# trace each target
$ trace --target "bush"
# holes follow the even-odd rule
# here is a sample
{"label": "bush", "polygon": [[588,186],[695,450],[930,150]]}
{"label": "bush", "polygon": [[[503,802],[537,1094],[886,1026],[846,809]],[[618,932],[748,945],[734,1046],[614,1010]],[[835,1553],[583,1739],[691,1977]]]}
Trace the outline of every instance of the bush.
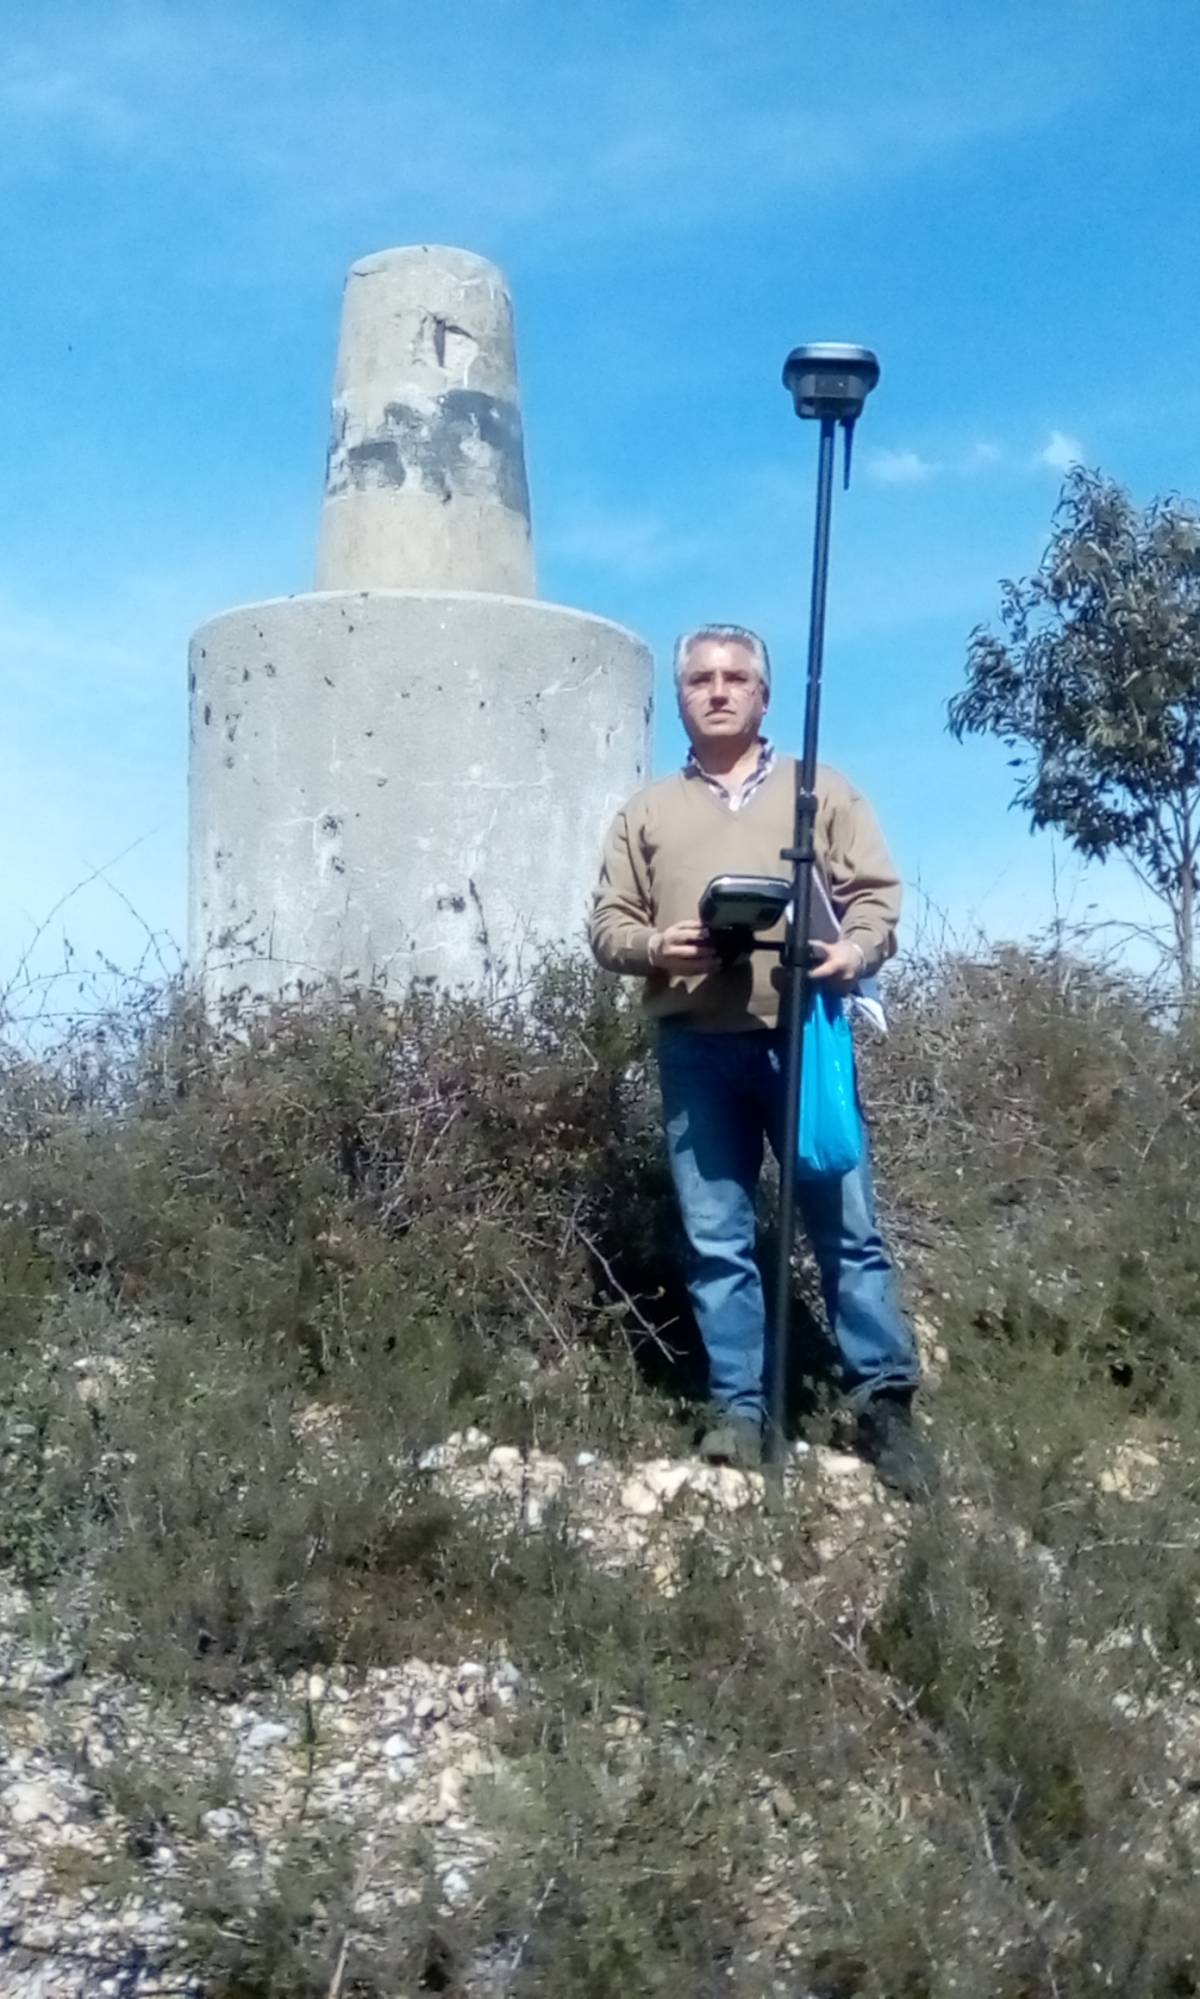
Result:
{"label": "bush", "polygon": [[[0,1397],[24,1413],[0,1533],[25,1578],[37,1580],[95,1541],[106,1600],[123,1605],[122,1660],[221,1677],[257,1662],[283,1667],[330,1652],[367,1659],[417,1572],[428,1581],[447,1522],[423,1501],[416,1461],[447,1429],[475,1422],[523,1443],[549,1430],[604,1441],[665,1416],[637,1399],[628,1357],[661,1335],[628,1289],[647,1266],[647,1222],[631,1223],[631,1177],[661,1206],[664,1183],[646,1107],[638,1025],[610,985],[566,965],[548,972],[531,1008],[500,1011],[416,994],[396,1008],[374,994],[275,1009],[221,1032],[178,1004],[146,1041],[121,1099],[78,1100],[74,1077],[22,1067],[4,1096],[0,1210],[7,1218]],[[79,1401],[89,1338],[102,1350],[103,1389]],[[57,1299],[71,1300],[69,1335]]]}
{"label": "bush", "polygon": [[[495,1529],[431,1489],[421,1455],[454,1427],[557,1451],[674,1449],[683,1439],[686,1346],[672,1216],[643,1032],[613,984],[572,963],[553,967],[521,1008],[366,994],[284,1007],[215,1029],[181,1000],[106,1031],[106,1057],[8,1061],[0,1088],[0,1561],[71,1622],[87,1660],[185,1699],[238,1696],[282,1673],[504,1650],[533,1691],[501,1733],[508,1778],[487,1807],[496,1853],[468,1906],[447,1917],[426,1856],[397,1849],[392,1861],[424,1889],[402,1918],[366,1936],[354,1919],[354,1852],[301,1827],[261,1894],[195,1831],[204,1816],[182,1770],[123,1770],[114,1807],[130,1825],[187,1827],[189,1951],[215,1996],[403,1992],[813,1994],[828,1998],[1167,1999],[1195,1992],[1194,1831],[1178,1727],[1198,1670],[1196,1147],[1200,1054],[1195,1021],[1167,1021],[1131,985],[1054,954],[1010,954],[912,969],[893,982],[891,1040],[863,1050],[880,1170],[910,1294],[949,1353],[930,1408],[949,1466],[946,1498],[905,1525],[898,1565],[868,1550],[852,1587],[818,1553],[825,1527],[810,1490],[690,1541],[669,1595],[649,1564],[607,1574],[554,1515],[536,1532]],[[1129,1487],[1124,1464],[1150,1465],[1145,1491]]]}

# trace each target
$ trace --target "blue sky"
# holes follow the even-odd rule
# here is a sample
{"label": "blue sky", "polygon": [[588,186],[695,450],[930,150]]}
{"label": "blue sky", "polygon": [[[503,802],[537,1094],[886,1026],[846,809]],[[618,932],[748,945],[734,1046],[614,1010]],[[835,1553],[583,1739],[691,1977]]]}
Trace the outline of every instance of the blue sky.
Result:
{"label": "blue sky", "polygon": [[632,624],[660,656],[657,767],[679,755],[667,660],[676,629],[714,616],[759,625],[776,656],[775,736],[794,747],[801,709],[815,436],[792,418],[778,376],[786,349],[799,339],[859,339],[878,349],[884,377],[860,429],[855,487],[837,507],[823,750],[874,798],[912,891],[909,922],[1010,937],[1064,912],[1135,916],[1143,905],[1116,869],[1086,873],[1011,812],[1003,751],[946,737],[943,705],[961,681],[966,635],[995,612],[998,581],[1037,560],[1064,466],[1078,454],[1135,490],[1200,493],[1199,12],[1185,0],[880,0],[867,12],[787,0],[468,1],[450,10],[380,0],[45,3],[8,28],[0,61],[0,225],[6,297],[0,328],[5,446],[0,463],[0,765],[9,834],[0,892],[0,979],[59,900],[35,961],[137,959],[149,931],[183,939],[186,639],[197,622],[233,603],[309,587],[341,287],[351,260],[394,243],[448,241],[496,258],[514,287],[541,593]]}

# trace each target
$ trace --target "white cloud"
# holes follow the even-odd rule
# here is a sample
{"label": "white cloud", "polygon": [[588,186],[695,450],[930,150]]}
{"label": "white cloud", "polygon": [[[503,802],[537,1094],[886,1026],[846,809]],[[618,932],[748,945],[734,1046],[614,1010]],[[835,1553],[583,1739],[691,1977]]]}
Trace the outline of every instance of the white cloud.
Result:
{"label": "white cloud", "polygon": [[1063,474],[1074,465],[1081,463],[1084,457],[1084,448],[1081,442],[1071,434],[1055,428],[1051,432],[1046,444],[1035,456],[1034,464]]}
{"label": "white cloud", "polygon": [[887,485],[912,485],[924,483],[936,475],[940,468],[935,462],[925,459],[917,451],[905,448],[876,450],[868,457],[867,468],[868,476],[877,483]]}
{"label": "white cloud", "polygon": [[135,143],[150,144],[177,105],[179,92],[194,94],[204,79],[213,56],[213,37],[204,35],[201,20],[172,19],[152,3],[143,6],[115,5],[100,22],[68,11],[38,23],[38,33],[12,42],[0,58],[0,106],[6,126],[5,172],[45,174],[60,155],[74,155],[90,146],[104,153],[129,152]]}
{"label": "white cloud", "polygon": [[[892,0],[895,35],[913,58],[865,63],[852,101],[837,103],[799,55],[781,54],[778,37],[734,0],[701,0],[683,31],[669,15],[639,14],[637,38],[614,33],[608,8],[553,9],[543,0],[513,0],[449,55],[441,23],[397,22],[391,33],[349,8],[337,24],[306,33],[279,2],[244,11],[228,0],[114,0],[100,10],[66,0],[0,59],[0,110],[8,115],[5,175],[43,175],[63,155],[122,147],[144,165],[191,174],[200,155],[240,187],[248,227],[257,208],[274,224],[301,214],[307,228],[399,205],[467,200],[478,223],[525,221],[590,235],[618,228],[700,224],[757,207],[772,188],[783,193],[857,176],[895,176],[942,154],[997,140],[1055,115],[1079,88],[1061,49],[978,63],[966,47],[949,54]],[[982,66],[990,73],[986,106],[962,84]],[[782,30],[788,0],[773,0]],[[927,79],[915,99],[911,76]]]}
{"label": "white cloud", "polygon": [[1075,435],[1054,427],[1042,447],[1030,456],[991,437],[978,438],[963,446],[950,448],[944,460],[928,458],[914,448],[878,449],[867,457],[867,476],[878,484],[898,486],[923,484],[942,474],[965,479],[975,478],[999,468],[1038,471],[1048,469],[1061,474],[1084,460],[1084,446]]}
{"label": "white cloud", "polygon": [[963,464],[963,470],[968,473],[979,471],[1001,463],[1006,455],[1004,449],[996,440],[984,438],[975,440],[970,447]]}
{"label": "white cloud", "polygon": [[28,57],[15,56],[0,69],[0,100],[10,135],[26,126],[44,135],[46,128],[57,126],[68,132],[84,133],[103,141],[127,139],[136,124],[129,107],[119,94],[96,87],[72,68],[31,61]]}

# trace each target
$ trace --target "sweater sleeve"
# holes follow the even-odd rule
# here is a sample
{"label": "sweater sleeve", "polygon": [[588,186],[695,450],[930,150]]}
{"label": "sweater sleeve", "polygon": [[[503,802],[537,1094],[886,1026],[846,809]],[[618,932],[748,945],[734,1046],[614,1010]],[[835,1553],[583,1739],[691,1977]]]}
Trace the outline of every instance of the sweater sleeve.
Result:
{"label": "sweater sleeve", "polygon": [[652,899],[640,842],[640,820],[635,801],[618,813],[609,830],[590,925],[590,940],[594,956],[603,968],[618,973],[646,976],[650,972],[648,945],[654,928]]}
{"label": "sweater sleeve", "polygon": [[896,952],[902,885],[873,811],[867,800],[842,779],[831,794],[828,830],[828,887],[839,916],[842,937],[857,944],[864,954],[864,975],[873,976]]}

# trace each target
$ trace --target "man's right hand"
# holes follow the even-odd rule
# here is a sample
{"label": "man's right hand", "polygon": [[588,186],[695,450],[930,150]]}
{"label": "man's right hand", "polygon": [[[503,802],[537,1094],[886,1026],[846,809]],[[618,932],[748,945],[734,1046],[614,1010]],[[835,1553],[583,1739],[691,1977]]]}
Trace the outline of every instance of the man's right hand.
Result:
{"label": "man's right hand", "polygon": [[672,924],[662,931],[652,932],[648,954],[652,970],[683,975],[696,975],[717,969],[720,961],[705,925],[696,919]]}

